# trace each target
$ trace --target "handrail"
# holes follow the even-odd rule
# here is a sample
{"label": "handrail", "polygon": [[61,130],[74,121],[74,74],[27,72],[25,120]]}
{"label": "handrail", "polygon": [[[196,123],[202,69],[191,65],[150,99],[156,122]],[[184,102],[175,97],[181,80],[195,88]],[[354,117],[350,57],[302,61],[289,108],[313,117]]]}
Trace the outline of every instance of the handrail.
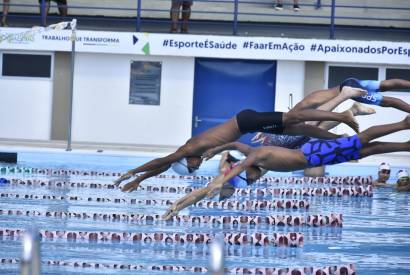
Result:
{"label": "handrail", "polygon": [[33,228],[34,229],[27,230],[24,234],[22,239],[22,243],[23,249],[20,265],[20,275],[41,275],[41,263],[40,248],[40,244],[39,233],[37,229]]}
{"label": "handrail", "polygon": [[[410,5],[397,6],[381,5],[383,4],[367,6],[362,4],[337,4],[335,0],[322,1],[320,0],[311,0],[307,3],[301,2],[302,11],[297,13],[289,12],[276,12],[271,3],[264,0],[195,0],[194,7],[204,3],[217,3],[222,4],[218,10],[214,9],[210,10],[203,7],[200,9],[192,9],[193,20],[191,20],[193,25],[198,23],[202,20],[210,20],[232,22],[232,34],[237,35],[241,23],[246,23],[250,22],[271,24],[283,22],[291,24],[297,23],[302,24],[308,23],[310,25],[329,25],[329,38],[335,38],[336,26],[342,23],[348,26],[352,20],[356,20],[355,25],[365,27],[380,27],[380,22],[387,22],[382,24],[391,31],[396,30],[391,25],[396,26],[397,31],[410,29],[410,18],[404,14],[410,10]],[[137,7],[106,7],[79,5],[67,5],[71,16],[81,17],[81,11],[87,10],[102,11],[96,13],[101,15],[95,16],[98,21],[111,20],[115,20],[127,22],[133,20],[136,32],[139,32],[145,23],[152,19],[158,22],[169,22],[169,7],[165,8],[163,4],[155,6],[152,0],[134,0]],[[31,9],[31,12],[25,11],[23,13],[28,13],[25,18],[33,18],[32,7],[42,7],[41,14],[36,14],[43,26],[45,26],[47,18],[56,19],[58,17],[45,14],[45,0],[39,2],[32,0],[33,4],[24,4],[9,2],[10,9],[17,6],[21,9]],[[376,15],[372,18],[364,14],[352,17],[350,12],[345,9],[370,9],[376,11],[390,11],[390,17],[384,13],[379,16]],[[10,13],[9,17],[24,17],[21,13],[17,14]],[[272,9],[260,8],[269,4]],[[83,15],[82,18],[90,18],[89,15]],[[377,22],[372,25],[368,26],[371,21]],[[203,19],[195,19],[195,15]],[[52,1],[53,8],[56,4]],[[204,18],[207,14],[209,18]],[[164,28],[164,32],[169,30]],[[392,22],[389,26],[388,22]]]}
{"label": "handrail", "polygon": [[224,273],[224,245],[225,247],[224,236],[221,234],[216,234],[215,237],[211,243],[209,249],[210,254],[209,261],[209,274],[214,275],[223,275]]}

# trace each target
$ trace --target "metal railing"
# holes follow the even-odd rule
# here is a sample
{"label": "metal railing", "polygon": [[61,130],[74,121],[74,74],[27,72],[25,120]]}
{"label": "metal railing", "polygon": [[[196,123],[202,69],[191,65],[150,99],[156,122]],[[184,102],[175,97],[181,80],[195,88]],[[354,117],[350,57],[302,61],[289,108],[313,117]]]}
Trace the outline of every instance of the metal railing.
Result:
{"label": "metal railing", "polygon": [[224,240],[224,236],[221,234],[216,234],[215,237],[211,243],[209,249],[210,253],[209,260],[209,269],[208,267],[209,274],[214,275],[223,275],[224,273],[224,249],[225,245]]}
{"label": "metal railing", "polygon": [[40,246],[40,242],[39,233],[37,229],[33,228],[34,229],[27,230],[24,234],[22,240],[22,249],[23,247],[22,255],[20,263],[20,275],[41,275],[41,265]]}
{"label": "metal railing", "polygon": [[[306,24],[313,25],[329,26],[329,38],[334,38],[338,26],[379,27],[390,28],[390,32],[396,30],[410,32],[410,1],[383,2],[378,0],[376,4],[368,5],[358,5],[353,0],[351,4],[338,4],[336,0],[305,0],[300,3],[302,10],[298,12],[287,11],[276,12],[273,6],[274,0],[195,0],[192,9],[192,16],[190,24],[194,25],[206,22],[208,24],[223,22],[231,25],[231,34],[237,35],[242,25],[252,23],[260,23],[269,28],[278,23],[298,24],[302,30]],[[85,4],[76,4],[74,0],[68,3],[69,17],[74,16],[80,20],[89,20],[95,22],[102,21],[107,22],[111,21],[131,23],[136,31],[142,31],[145,24],[156,24],[169,23],[170,1],[152,0],[135,0],[135,7],[121,5],[121,1],[112,1],[117,6],[92,6]],[[16,3],[10,2],[10,12],[14,9],[20,10],[19,13],[9,13],[8,18],[20,18],[40,19],[40,24],[45,26],[48,20],[62,21],[58,16],[46,14],[45,10],[46,0],[41,0],[40,4],[36,0],[32,0],[33,4],[25,2]],[[284,1],[286,5],[293,4],[293,1]],[[168,32],[168,27],[160,31]],[[41,12],[35,14],[34,9]],[[54,10],[55,3],[51,1]],[[92,13],[93,15],[86,15]]]}

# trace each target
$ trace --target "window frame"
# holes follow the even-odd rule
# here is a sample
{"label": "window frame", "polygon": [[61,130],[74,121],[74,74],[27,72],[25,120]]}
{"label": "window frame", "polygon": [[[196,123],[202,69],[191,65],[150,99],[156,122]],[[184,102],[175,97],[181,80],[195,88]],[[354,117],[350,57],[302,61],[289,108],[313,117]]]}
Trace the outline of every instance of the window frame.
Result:
{"label": "window frame", "polygon": [[[5,79],[26,80],[52,80],[54,77],[54,63],[55,53],[53,52],[44,52],[38,51],[40,52],[32,51],[12,51],[6,50],[8,51],[1,51],[0,54],[0,79]],[[44,55],[49,56],[51,57],[50,66],[50,76],[48,77],[23,76],[7,76],[3,75],[3,55],[6,54],[10,54],[31,55]]]}

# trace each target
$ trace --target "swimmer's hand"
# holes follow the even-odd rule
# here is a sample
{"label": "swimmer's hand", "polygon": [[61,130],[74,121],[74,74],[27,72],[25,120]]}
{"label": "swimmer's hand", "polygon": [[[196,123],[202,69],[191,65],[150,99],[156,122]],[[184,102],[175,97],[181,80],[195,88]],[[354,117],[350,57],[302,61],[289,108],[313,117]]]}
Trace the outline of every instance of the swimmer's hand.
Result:
{"label": "swimmer's hand", "polygon": [[208,191],[206,195],[208,199],[209,198],[212,198],[219,194],[221,189],[219,186],[214,186],[212,187],[211,187],[209,191]]}
{"label": "swimmer's hand", "polygon": [[121,189],[123,192],[131,192],[135,190],[139,187],[140,183],[140,182],[139,178],[137,178],[124,185]]}
{"label": "swimmer's hand", "polygon": [[177,211],[176,206],[172,205],[162,216],[162,220],[168,220],[177,215],[178,213],[178,209]]}
{"label": "swimmer's hand", "polygon": [[132,177],[134,175],[129,172],[128,172],[124,174],[119,178],[114,181],[114,184],[117,186],[123,181],[128,179]]}
{"label": "swimmer's hand", "polygon": [[207,150],[201,157],[203,158],[201,159],[208,160],[214,157],[215,155],[215,151],[212,149]]}

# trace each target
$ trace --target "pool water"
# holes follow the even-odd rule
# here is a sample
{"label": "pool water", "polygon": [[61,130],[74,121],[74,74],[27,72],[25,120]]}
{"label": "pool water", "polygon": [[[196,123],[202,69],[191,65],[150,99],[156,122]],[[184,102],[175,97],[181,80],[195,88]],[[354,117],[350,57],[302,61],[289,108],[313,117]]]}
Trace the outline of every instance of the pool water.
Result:
{"label": "pool water", "polygon": [[[194,207],[181,211],[180,215],[247,216],[292,215],[297,216],[343,214],[343,226],[282,226],[263,224],[242,224],[238,225],[195,222],[134,221],[122,219],[84,218],[46,216],[47,212],[86,214],[121,214],[129,217],[136,214],[155,215],[164,213],[168,206],[164,204],[146,205],[146,200],[155,200],[159,202],[174,201],[186,194],[182,192],[164,192],[141,190],[131,193],[122,193],[119,189],[89,188],[92,183],[104,185],[110,184],[116,177],[111,176],[53,175],[43,175],[36,173],[2,173],[1,178],[51,182],[46,186],[31,186],[11,184],[0,185],[0,202],[3,213],[0,217],[0,229],[5,230],[22,230],[35,226],[41,231],[94,232],[112,232],[120,234],[151,233],[159,232],[173,234],[206,233],[210,234],[240,232],[244,234],[264,233],[270,236],[274,233],[300,232],[304,237],[303,247],[256,246],[248,244],[225,246],[225,263],[228,268],[245,267],[319,267],[355,264],[358,274],[410,274],[410,197],[408,193],[398,193],[387,187],[373,190],[373,196],[296,196],[271,195],[259,196],[254,193],[250,195],[235,194],[232,199],[244,202],[251,200],[306,200],[311,207],[295,209],[229,209]],[[135,242],[127,240],[94,242],[83,239],[72,240],[64,237],[44,238],[41,243],[42,260],[49,263],[42,266],[43,274],[153,274],[149,267],[169,265],[191,267],[208,267],[209,252],[206,244],[182,244],[155,242]],[[22,152],[19,156],[18,166],[59,169],[74,169],[84,171],[123,172],[147,161],[147,157],[61,153]],[[179,179],[172,178],[173,172],[167,170],[165,179],[156,177],[144,181],[141,186],[188,187],[204,186],[207,180]],[[0,239],[0,259],[19,259],[21,255],[21,242],[18,237],[2,235]],[[375,168],[356,164],[328,167],[327,171],[330,176],[340,175],[349,170],[349,175],[374,175]],[[255,184],[254,188],[302,188],[315,186],[265,182]],[[0,263],[0,274],[17,274],[19,269],[18,263]],[[71,265],[57,266],[54,261],[107,264],[105,268],[92,266],[76,267]],[[210,161],[201,168],[200,175],[215,175],[217,161]],[[114,269],[113,264],[141,266],[141,270]],[[82,187],[56,186],[52,183],[63,181],[70,183],[84,183]],[[289,177],[299,174],[293,173],[271,173],[267,175]],[[16,215],[18,211],[37,211],[35,215]],[[155,271],[160,274],[167,274],[171,271]],[[189,274],[193,271],[179,272],[177,274]],[[322,183],[321,188],[333,186]]]}

